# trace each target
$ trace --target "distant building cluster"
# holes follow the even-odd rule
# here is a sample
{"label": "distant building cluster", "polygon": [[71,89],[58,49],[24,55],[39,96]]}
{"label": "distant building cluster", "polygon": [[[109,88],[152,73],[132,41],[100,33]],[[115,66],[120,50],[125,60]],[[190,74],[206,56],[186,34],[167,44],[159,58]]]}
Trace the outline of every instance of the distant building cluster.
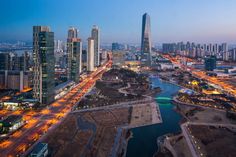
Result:
{"label": "distant building cluster", "polygon": [[112,51],[129,51],[133,49],[137,50],[133,47],[131,46],[130,46],[127,44],[122,44],[117,42],[113,42],[115,43],[112,43]]}
{"label": "distant building cluster", "polygon": [[32,76],[30,72],[29,73],[29,69],[31,65],[29,52],[25,51],[22,55],[18,55],[17,53],[12,52],[8,52],[0,53],[0,89],[12,89],[22,91],[22,90],[30,87],[31,83]]}
{"label": "distant building cluster", "polygon": [[0,70],[14,70],[25,71],[29,70],[30,62],[30,57],[29,52],[25,51],[24,53],[20,55],[14,52],[10,52],[0,53]]}
{"label": "distant building cluster", "polygon": [[179,43],[164,43],[162,46],[163,53],[175,53],[179,55],[188,57],[193,58],[203,58],[206,56],[216,56],[216,58],[221,60],[228,61],[236,61],[236,49],[229,50],[228,45],[227,43],[217,44],[218,43],[212,44],[197,44],[193,42],[192,43],[190,42],[185,43],[181,42],[177,42]]}

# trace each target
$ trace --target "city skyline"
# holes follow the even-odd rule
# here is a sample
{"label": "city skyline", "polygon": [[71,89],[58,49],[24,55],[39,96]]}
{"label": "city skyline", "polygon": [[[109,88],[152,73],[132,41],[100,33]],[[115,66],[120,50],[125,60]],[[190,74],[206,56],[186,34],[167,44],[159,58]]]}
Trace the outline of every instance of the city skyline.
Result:
{"label": "city skyline", "polygon": [[[134,5],[132,1],[106,2],[102,0],[96,2],[86,1],[81,2],[75,1],[71,1],[71,3],[67,3],[67,1],[63,1],[59,4],[54,1],[46,2],[43,0],[39,1],[29,1],[25,0],[21,1],[12,0],[10,1],[3,1],[1,7],[1,18],[2,20],[0,26],[0,41],[21,40],[28,41],[32,41],[31,33],[33,25],[49,25],[55,32],[55,39],[66,40],[67,29],[71,26],[76,26],[79,30],[79,36],[85,42],[90,33],[90,28],[95,24],[99,26],[101,30],[101,43],[123,42],[130,43],[139,43],[141,38],[140,33],[141,25],[140,16],[146,12],[152,17],[152,43],[158,43],[184,41],[207,42],[221,42],[236,43],[235,37],[236,35],[236,31],[234,27],[236,23],[234,19],[235,12],[233,6],[235,6],[236,2],[232,0],[227,1],[227,3],[220,0],[201,1],[192,1],[190,2],[186,0],[166,2],[162,0],[158,1],[151,0],[148,4],[138,0]],[[104,7],[107,9],[99,9],[99,7]],[[90,7],[93,12],[86,8]]]}

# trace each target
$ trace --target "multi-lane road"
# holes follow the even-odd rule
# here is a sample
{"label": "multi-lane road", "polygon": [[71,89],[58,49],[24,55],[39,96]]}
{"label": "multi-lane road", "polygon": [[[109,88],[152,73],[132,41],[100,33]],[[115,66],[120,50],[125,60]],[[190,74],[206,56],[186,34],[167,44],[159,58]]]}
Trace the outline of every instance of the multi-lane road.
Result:
{"label": "multi-lane road", "polygon": [[11,135],[10,135],[8,139],[0,142],[0,152],[1,156],[5,156],[9,157],[14,156],[20,156],[24,154],[34,143],[40,139],[40,137],[47,133],[48,129],[56,126],[56,124],[60,123],[62,119],[70,112],[74,105],[76,105],[78,101],[82,98],[84,94],[86,94],[96,81],[96,80],[100,78],[102,74],[110,68],[112,63],[113,62],[109,61],[104,64],[85,78],[82,82],[78,84],[70,91],[64,96],[51,104],[49,107],[45,108],[39,112],[35,111],[26,112],[23,116],[24,120],[26,120],[26,124],[20,129],[15,132]]}
{"label": "multi-lane road", "polygon": [[[217,86],[223,90],[224,90],[224,92],[229,94],[233,96],[236,96],[236,91],[235,87],[231,85],[226,82],[220,80],[215,77],[208,76],[205,71],[197,70],[192,67],[185,65],[184,65],[177,60],[176,58],[169,55],[163,55],[165,59],[166,58],[169,59],[171,62],[179,65],[184,69],[189,69],[189,73],[190,71],[195,77],[200,78],[207,81],[208,82]],[[188,59],[187,57],[186,59]]]}

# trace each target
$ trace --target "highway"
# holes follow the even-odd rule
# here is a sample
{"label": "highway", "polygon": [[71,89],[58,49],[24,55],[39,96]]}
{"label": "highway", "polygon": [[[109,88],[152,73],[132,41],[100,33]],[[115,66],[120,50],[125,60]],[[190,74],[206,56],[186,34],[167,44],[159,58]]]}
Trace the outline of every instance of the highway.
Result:
{"label": "highway", "polygon": [[109,61],[104,64],[95,71],[88,75],[83,81],[78,84],[70,91],[66,95],[52,103],[50,106],[45,108],[39,112],[35,111],[30,111],[23,115],[23,117],[27,122],[23,127],[15,132],[11,135],[10,135],[8,139],[0,142],[0,151],[1,157],[5,156],[10,157],[17,156],[21,156],[37,141],[47,132],[49,128],[55,127],[71,110],[77,103],[89,90],[95,84],[96,80],[100,78],[102,74],[110,68],[113,62]]}
{"label": "highway", "polygon": [[[186,65],[184,65],[178,61],[178,58],[173,57],[169,55],[163,55],[163,57],[168,59],[173,63],[180,65],[181,68],[185,69],[189,69],[189,73],[190,72],[196,77],[207,81],[208,82],[213,84],[219,87],[223,90],[224,90],[224,92],[229,94],[233,96],[236,96],[236,91],[235,87],[227,83],[220,80],[215,77],[208,76],[206,73],[206,72],[198,70]],[[184,57],[182,58],[186,58],[184,59],[189,60],[193,61],[194,60]]]}

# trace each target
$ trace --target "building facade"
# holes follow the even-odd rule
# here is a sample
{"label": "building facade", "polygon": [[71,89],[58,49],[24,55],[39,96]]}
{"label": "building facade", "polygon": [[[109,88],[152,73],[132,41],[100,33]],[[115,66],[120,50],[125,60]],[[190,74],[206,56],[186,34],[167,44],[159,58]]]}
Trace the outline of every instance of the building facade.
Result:
{"label": "building facade", "polygon": [[21,91],[25,89],[29,88],[29,72],[19,71],[10,71],[6,70],[4,71],[0,71],[0,89],[13,89]]}
{"label": "building facade", "polygon": [[151,64],[151,33],[150,26],[151,28],[150,21],[150,16],[146,13],[145,13],[142,18],[142,32],[141,45],[142,61],[146,66],[150,66]]}
{"label": "building facade", "polygon": [[38,99],[40,103],[47,105],[51,103],[54,99],[54,91],[55,83],[54,78],[55,72],[55,68],[54,47],[54,33],[50,32],[50,28],[45,26],[34,26],[33,29],[33,58],[34,64],[33,71],[34,69],[33,88],[33,94],[34,98]]}
{"label": "building facade", "polygon": [[77,36],[77,29],[75,28],[70,28],[68,32],[67,46],[68,62],[68,80],[73,80],[71,81],[79,82],[79,78],[80,74],[82,71],[82,41]]}
{"label": "building facade", "polygon": [[94,25],[91,32],[91,36],[94,40],[94,65],[95,67],[100,66],[100,32],[98,26],[96,26]]}
{"label": "building facade", "polygon": [[206,58],[205,56],[204,62],[205,66],[205,70],[208,71],[214,71],[212,70],[216,69],[216,56],[207,56]]}
{"label": "building facade", "polygon": [[88,42],[87,55],[87,71],[94,71],[94,64],[95,66],[94,61],[94,55],[95,57],[94,52],[94,39],[92,38],[88,38]]}

